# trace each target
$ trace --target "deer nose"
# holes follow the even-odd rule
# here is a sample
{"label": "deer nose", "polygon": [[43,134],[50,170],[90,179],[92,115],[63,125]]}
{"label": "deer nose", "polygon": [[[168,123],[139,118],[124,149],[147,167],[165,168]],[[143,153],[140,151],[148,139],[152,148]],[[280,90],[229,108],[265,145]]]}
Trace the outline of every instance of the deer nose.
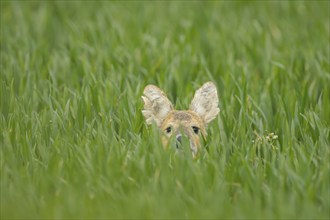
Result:
{"label": "deer nose", "polygon": [[176,141],[177,139],[176,143],[176,147],[178,150],[179,146],[180,144],[181,146],[181,139],[182,135],[181,134],[177,134],[179,135],[176,135]]}
{"label": "deer nose", "polygon": [[181,139],[182,135],[181,134],[177,134],[179,135],[176,135],[176,139],[180,144],[181,142],[182,137]]}

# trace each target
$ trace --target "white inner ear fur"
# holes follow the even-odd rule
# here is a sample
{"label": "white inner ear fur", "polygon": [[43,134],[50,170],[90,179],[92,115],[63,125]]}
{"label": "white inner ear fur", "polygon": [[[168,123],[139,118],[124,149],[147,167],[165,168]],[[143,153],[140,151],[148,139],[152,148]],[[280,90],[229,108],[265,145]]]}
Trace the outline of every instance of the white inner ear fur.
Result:
{"label": "white inner ear fur", "polygon": [[164,92],[157,87],[153,85],[149,85],[145,87],[142,98],[144,102],[144,110],[141,111],[146,119],[147,124],[151,124],[154,122],[156,123],[158,127],[160,127],[163,121],[167,116],[169,112],[173,110],[173,106],[171,102],[169,101]]}
{"label": "white inner ear fur", "polygon": [[217,92],[217,90],[215,86],[212,82],[208,82],[204,84],[203,84],[201,88],[200,88],[196,91],[193,99],[190,105],[190,110],[191,110],[197,113],[204,121],[207,124],[213,120],[218,114],[220,110],[218,106],[218,101],[219,103]]}

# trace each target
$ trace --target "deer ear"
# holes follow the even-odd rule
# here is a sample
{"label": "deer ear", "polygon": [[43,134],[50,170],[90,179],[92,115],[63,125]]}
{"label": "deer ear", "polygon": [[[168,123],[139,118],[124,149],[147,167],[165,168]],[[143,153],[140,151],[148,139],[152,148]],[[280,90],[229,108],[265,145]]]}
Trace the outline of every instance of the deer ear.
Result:
{"label": "deer ear", "polygon": [[220,110],[218,106],[218,101],[219,103],[217,92],[217,90],[213,82],[208,82],[204,84],[203,85],[203,86],[196,91],[193,99],[190,105],[190,110],[191,110],[198,114],[203,120],[206,124],[207,124],[213,120],[218,114]]}
{"label": "deer ear", "polygon": [[169,112],[173,110],[173,107],[171,102],[169,101],[164,92],[157,87],[153,85],[149,85],[145,87],[142,98],[144,102],[144,108],[142,112],[146,120],[147,124],[151,124],[154,122],[156,123],[158,127],[160,127],[162,123],[167,116]]}

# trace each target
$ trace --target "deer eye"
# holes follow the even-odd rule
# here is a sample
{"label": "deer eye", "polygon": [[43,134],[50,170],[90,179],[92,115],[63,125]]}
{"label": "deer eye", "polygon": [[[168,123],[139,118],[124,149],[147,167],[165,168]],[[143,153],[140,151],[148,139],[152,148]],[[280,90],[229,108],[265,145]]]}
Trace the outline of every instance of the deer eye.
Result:
{"label": "deer eye", "polygon": [[171,127],[167,127],[165,130],[165,131],[167,134],[171,133],[172,128]]}
{"label": "deer eye", "polygon": [[192,128],[195,134],[198,134],[200,129],[201,128],[195,127],[197,126],[192,126]]}

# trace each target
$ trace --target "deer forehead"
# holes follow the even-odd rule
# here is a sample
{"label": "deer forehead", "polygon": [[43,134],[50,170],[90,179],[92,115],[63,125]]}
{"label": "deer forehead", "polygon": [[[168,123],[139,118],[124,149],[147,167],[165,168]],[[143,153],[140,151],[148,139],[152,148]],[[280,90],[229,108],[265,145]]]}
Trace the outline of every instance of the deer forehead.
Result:
{"label": "deer forehead", "polygon": [[174,111],[170,112],[166,119],[164,121],[162,125],[163,128],[169,126],[176,126],[174,127],[181,126],[188,126],[192,125],[197,126],[204,126],[203,123],[202,119],[195,113],[191,111]]}

